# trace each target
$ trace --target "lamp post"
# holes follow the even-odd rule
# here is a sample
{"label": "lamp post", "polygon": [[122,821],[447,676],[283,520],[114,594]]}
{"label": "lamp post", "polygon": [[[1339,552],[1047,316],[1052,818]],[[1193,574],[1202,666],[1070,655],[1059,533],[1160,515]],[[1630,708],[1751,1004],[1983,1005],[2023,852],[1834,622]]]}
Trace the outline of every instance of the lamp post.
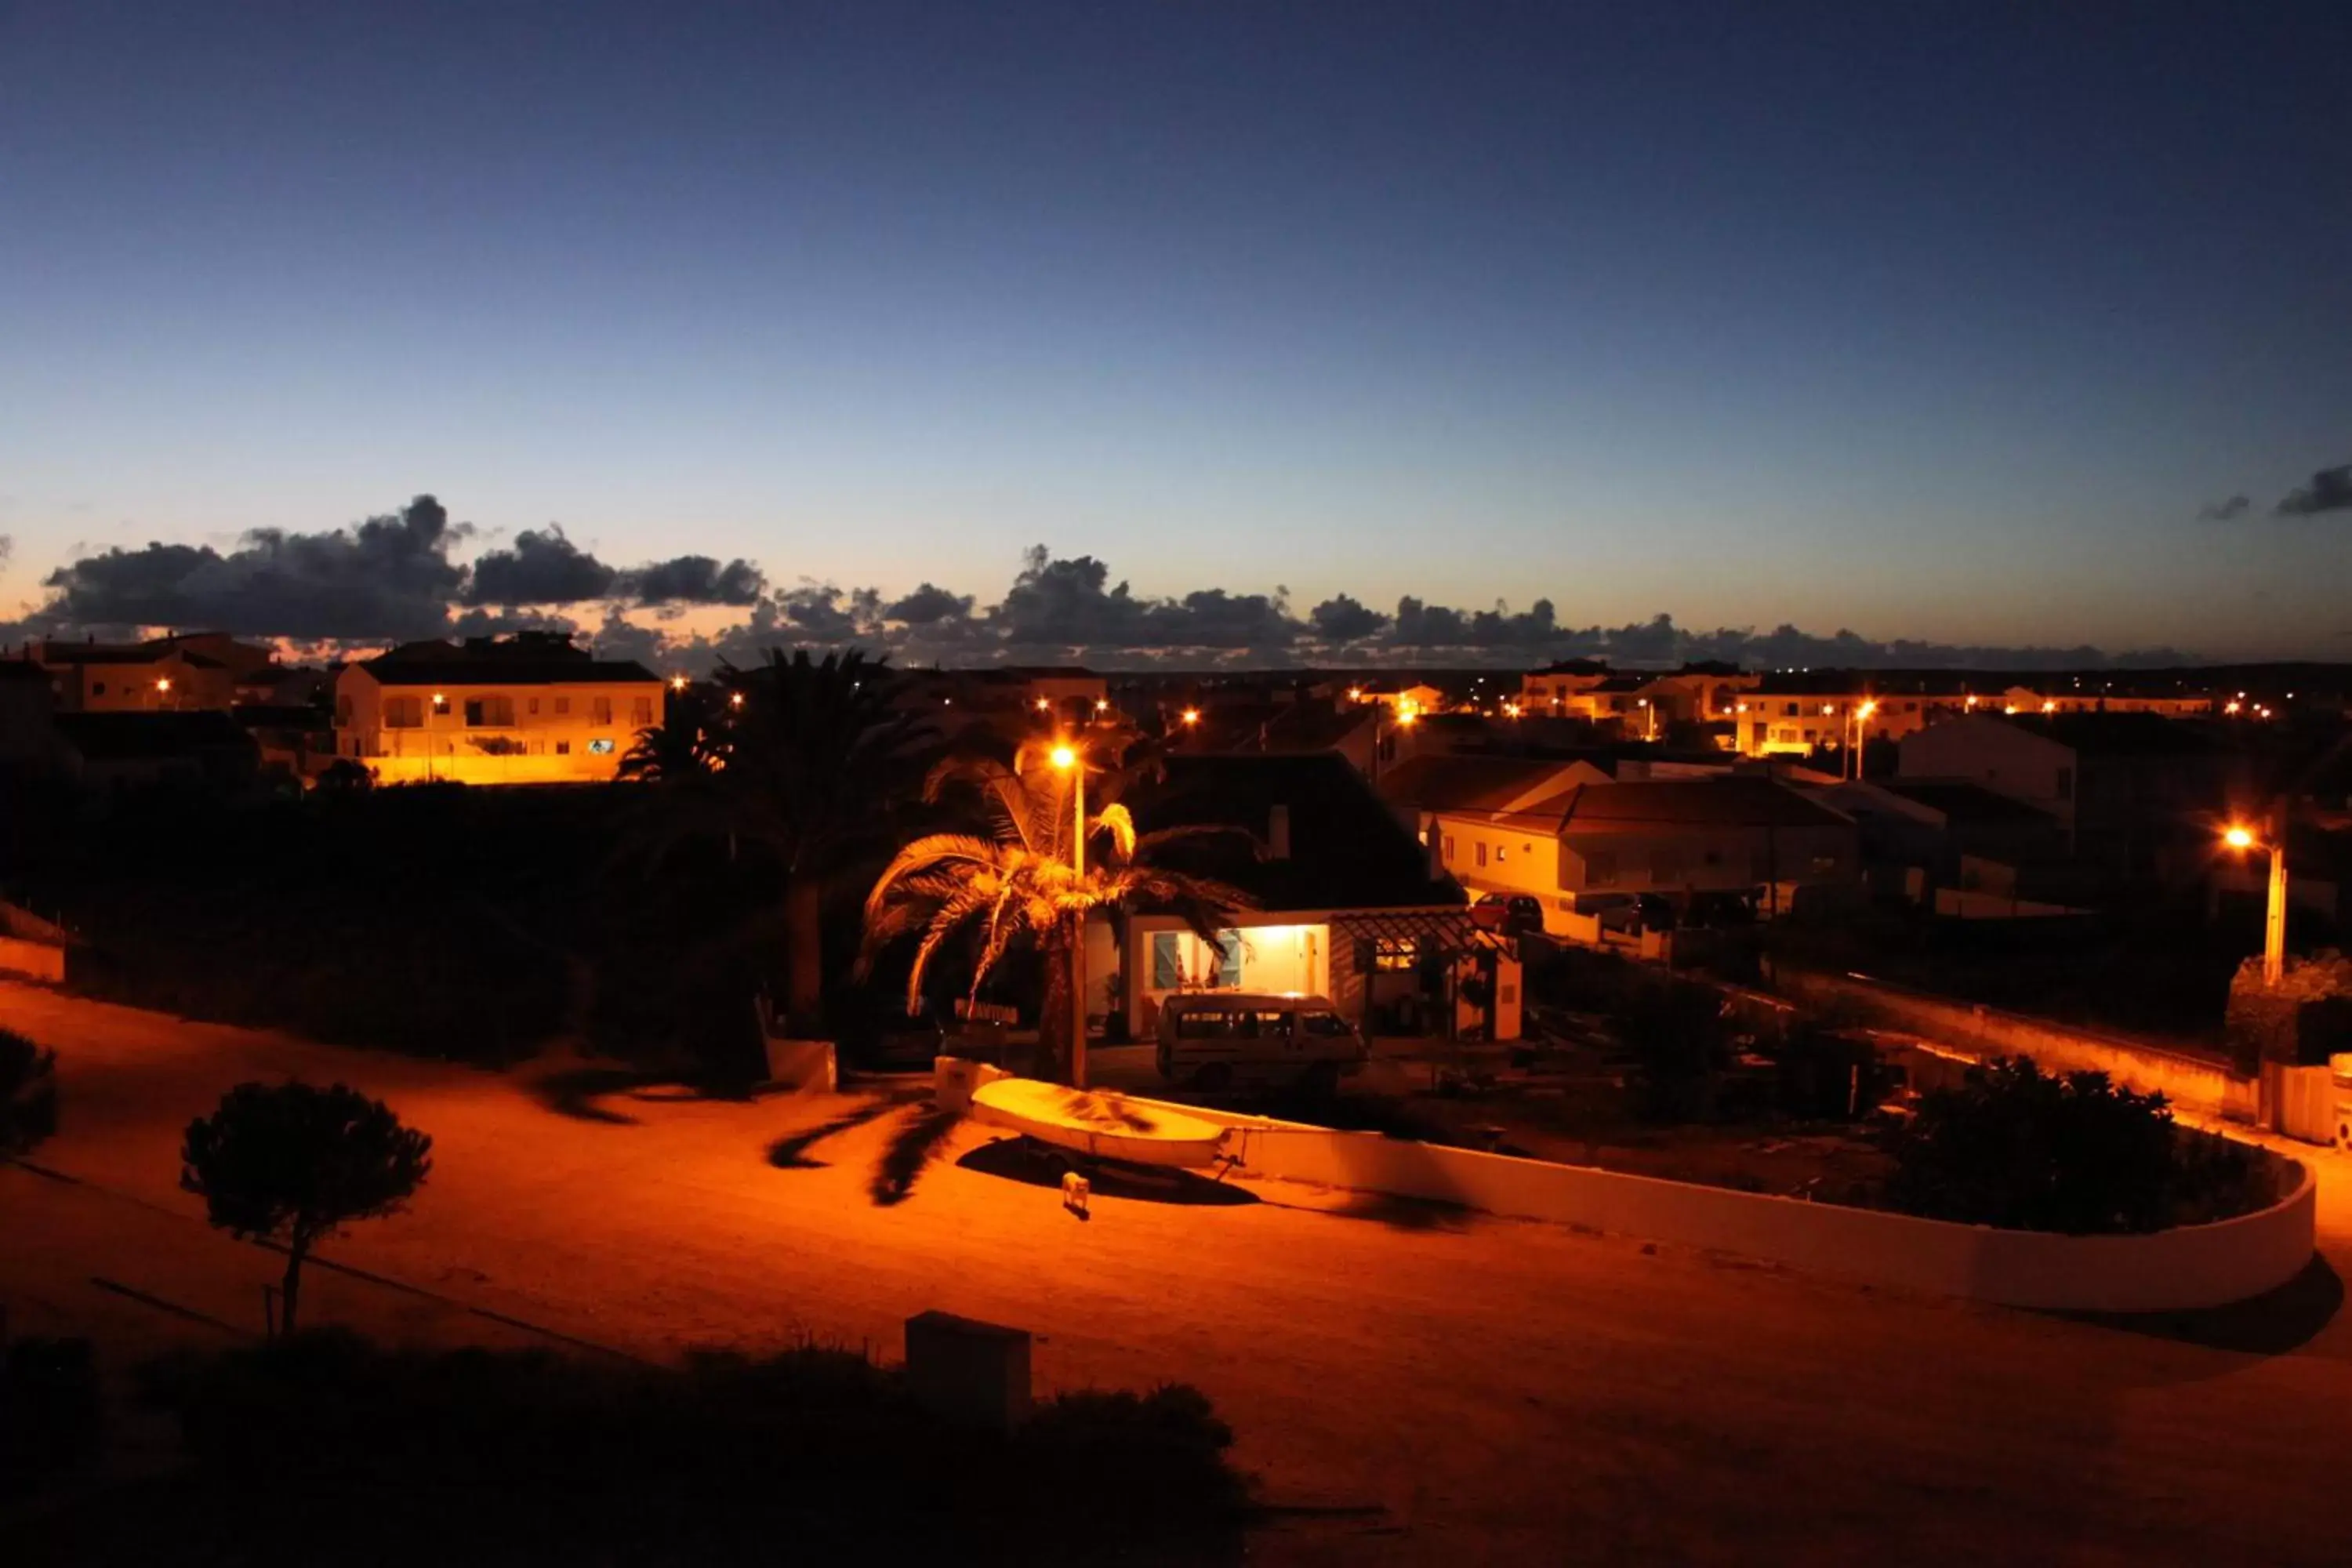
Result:
{"label": "lamp post", "polygon": [[2269,858],[2263,967],[2265,987],[2275,988],[2283,982],[2286,922],[2287,877],[2282,819],[2274,816],[2268,829],[2269,843],[2261,842],[2252,828],[2244,825],[2233,825],[2225,831],[2224,841],[2231,848],[2242,852],[2253,848],[2266,849]]}
{"label": "lamp post", "polygon": [[1874,700],[1865,700],[1853,710],[1852,729],[1852,742],[1850,747],[1852,775],[1857,782],[1863,778],[1863,752],[1867,721],[1874,712],[1877,705]]}
{"label": "lamp post", "polygon": [[[1071,1046],[1071,1080],[1074,1087],[1082,1089],[1087,1086],[1085,990],[1085,917],[1082,910],[1074,909],[1071,916],[1070,950],[1070,977],[1073,1037]],[[1083,885],[1086,828],[1083,760],[1070,744],[1056,744],[1049,757],[1056,770],[1067,773],[1072,778],[1073,808],[1072,864],[1076,881]]]}

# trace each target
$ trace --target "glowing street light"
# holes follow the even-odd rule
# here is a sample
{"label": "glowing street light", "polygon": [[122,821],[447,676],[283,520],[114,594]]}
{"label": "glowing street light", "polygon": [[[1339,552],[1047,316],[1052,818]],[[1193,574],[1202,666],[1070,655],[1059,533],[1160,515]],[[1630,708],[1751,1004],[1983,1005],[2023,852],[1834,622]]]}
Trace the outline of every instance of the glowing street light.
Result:
{"label": "glowing street light", "polygon": [[1037,711],[1044,712],[1049,710],[1050,705],[1049,700],[1044,697],[1040,697],[1034,700],[1034,705]]}
{"label": "glowing street light", "polygon": [[1202,715],[1197,708],[1187,708],[1181,712],[1181,721],[1188,728],[1197,725]]}
{"label": "glowing street light", "polygon": [[[1071,1063],[1073,1086],[1083,1090],[1087,1086],[1085,990],[1085,915],[1075,909],[1071,916],[1070,945],[1072,1026]],[[1076,750],[1064,742],[1054,747],[1048,756],[1054,769],[1071,774],[1073,786],[1073,820],[1072,867],[1076,879],[1083,884],[1086,826],[1084,797],[1084,769]]]}
{"label": "glowing street light", "polygon": [[672,690],[683,692],[688,685],[688,679],[683,674],[673,675],[669,683]]}
{"label": "glowing street light", "polygon": [[740,691],[730,693],[729,700],[730,707],[740,710],[744,704],[745,699],[743,693]]}
{"label": "glowing street light", "polygon": [[2265,845],[2252,826],[2241,823],[2229,826],[2222,836],[2225,846],[2241,853],[2258,848],[2266,849],[2270,858],[2266,909],[2263,972],[2265,987],[2275,988],[2283,982],[2286,921],[2287,874],[2284,855],[2284,836],[2274,820]]}

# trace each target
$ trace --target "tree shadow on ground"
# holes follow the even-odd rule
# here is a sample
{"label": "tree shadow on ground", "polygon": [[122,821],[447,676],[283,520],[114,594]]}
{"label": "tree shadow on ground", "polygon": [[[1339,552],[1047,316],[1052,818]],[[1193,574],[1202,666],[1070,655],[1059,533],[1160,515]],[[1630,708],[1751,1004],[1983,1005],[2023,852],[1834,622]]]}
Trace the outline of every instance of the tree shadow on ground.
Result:
{"label": "tree shadow on ground", "polygon": [[638,1100],[750,1100],[752,1097],[747,1087],[715,1080],[698,1082],[684,1080],[677,1072],[620,1066],[585,1066],[544,1073],[530,1082],[530,1091],[544,1108],[570,1119],[612,1125],[636,1125],[638,1119],[599,1103],[607,1097],[625,1094]]}
{"label": "tree shadow on ground", "polygon": [[1344,1204],[1320,1211],[1339,1218],[1378,1222],[1406,1232],[1458,1231],[1468,1229],[1474,1212],[1464,1205],[1437,1200],[1404,1196],[1371,1191],[1348,1192]]}
{"label": "tree shadow on ground", "polygon": [[834,1136],[870,1122],[888,1113],[898,1102],[886,1098],[868,1102],[847,1113],[824,1123],[786,1135],[770,1145],[766,1153],[767,1163],[777,1169],[810,1169],[825,1167],[830,1162],[809,1157],[808,1151],[815,1145]]}
{"label": "tree shadow on ground", "polygon": [[2262,1295],[2223,1307],[2176,1312],[2128,1313],[2053,1311],[2047,1316],[2214,1349],[2263,1356],[2285,1354],[2316,1338],[2341,1308],[2346,1295],[2343,1281],[2326,1259],[2315,1254],[2303,1270],[2288,1282]]}
{"label": "tree shadow on ground", "polygon": [[[1087,1173],[1093,1194],[1153,1203],[1205,1206],[1237,1206],[1259,1203],[1258,1195],[1245,1189],[1210,1180],[1188,1170],[1152,1169],[1091,1163]],[[993,1141],[971,1150],[957,1162],[958,1167],[1042,1187],[1058,1188],[1070,1164],[1034,1140],[1015,1136]]]}
{"label": "tree shadow on ground", "polygon": [[945,1110],[932,1103],[914,1107],[887,1142],[868,1187],[869,1194],[876,1206],[894,1206],[908,1198],[922,1171],[937,1156],[948,1136],[963,1117],[960,1110]]}

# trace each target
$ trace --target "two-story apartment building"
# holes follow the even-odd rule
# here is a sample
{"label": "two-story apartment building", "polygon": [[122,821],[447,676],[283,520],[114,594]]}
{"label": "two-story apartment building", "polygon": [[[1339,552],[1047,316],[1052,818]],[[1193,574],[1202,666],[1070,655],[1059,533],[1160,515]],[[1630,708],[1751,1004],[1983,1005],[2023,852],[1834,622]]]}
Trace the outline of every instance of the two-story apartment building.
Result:
{"label": "two-story apartment building", "polygon": [[2186,851],[2190,860],[2210,847],[2213,826],[2242,787],[2242,763],[2196,726],[2147,712],[1991,715],[1979,711],[1929,727],[1900,742],[1900,778],[1969,780],[2035,807],[2059,821],[2075,854],[2126,882],[2187,871],[2175,851]]}
{"label": "two-story apartment building", "polygon": [[224,633],[177,634],[131,644],[54,639],[27,645],[30,658],[49,672],[57,710],[60,713],[227,710],[251,690],[265,689],[278,672],[270,649],[236,641]]}
{"label": "two-story apartment building", "polygon": [[599,661],[562,638],[527,636],[509,641],[427,642],[405,645],[374,659],[348,665],[336,679],[336,753],[362,763],[381,784],[450,779],[473,784],[599,782],[613,779],[638,731],[662,723],[666,689],[662,679],[635,661]]}

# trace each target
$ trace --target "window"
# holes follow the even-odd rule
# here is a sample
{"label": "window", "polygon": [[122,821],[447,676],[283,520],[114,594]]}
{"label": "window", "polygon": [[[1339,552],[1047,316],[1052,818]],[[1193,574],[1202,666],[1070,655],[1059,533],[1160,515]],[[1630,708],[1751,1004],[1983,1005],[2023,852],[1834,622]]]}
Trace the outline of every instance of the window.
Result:
{"label": "window", "polygon": [[338,696],[336,702],[336,721],[338,725],[347,727],[351,724],[352,717],[352,700],[346,696]]}
{"label": "window", "polygon": [[1796,717],[1800,711],[1800,704],[1791,700],[1784,704],[1784,717]]}
{"label": "window", "polygon": [[1481,868],[1486,867],[1488,860],[1488,847],[1485,841],[1479,840],[1475,846],[1475,864]]}
{"label": "window", "polygon": [[493,693],[467,699],[465,702],[465,724],[470,728],[493,727],[512,727],[514,723],[514,710],[511,698],[503,694]]}
{"label": "window", "polygon": [[1813,855],[1811,859],[1811,870],[1818,875],[1833,874],[1839,868],[1839,857],[1832,853]]}
{"label": "window", "polygon": [[1379,972],[1405,972],[1413,969],[1418,960],[1417,941],[1410,938],[1378,938],[1374,943],[1374,969]]}
{"label": "window", "polygon": [[1615,852],[1609,850],[1594,850],[1586,855],[1586,879],[1588,885],[1596,888],[1614,887],[1618,881],[1618,863]]}
{"label": "window", "polygon": [[1218,932],[1221,953],[1217,955],[1217,972],[1213,984],[1219,988],[1238,989],[1242,984],[1243,938],[1240,931],[1228,930]]}
{"label": "window", "polygon": [[1501,862],[1507,856],[1508,846],[1498,842],[1495,847],[1495,858],[1497,863]]}
{"label": "window", "polygon": [[593,723],[600,726],[612,724],[612,700],[608,697],[598,697],[591,700],[591,720]]}
{"label": "window", "polygon": [[571,709],[570,698],[566,696],[557,696],[552,699],[552,712],[558,716],[569,715]]}
{"label": "window", "polygon": [[651,697],[638,697],[632,700],[632,725],[640,728],[651,727],[654,723],[653,704]]}
{"label": "window", "polygon": [[534,694],[527,700],[527,713],[535,716],[541,712],[541,699]]}
{"label": "window", "polygon": [[100,696],[105,695],[107,689],[105,681],[95,681],[92,687],[93,695]]}
{"label": "window", "polygon": [[1317,1010],[1303,1013],[1297,1016],[1297,1029],[1299,1033],[1309,1036],[1334,1037],[1345,1037],[1352,1032],[1352,1025],[1334,1012]]}
{"label": "window", "polygon": [[384,700],[384,727],[401,729],[421,727],[423,722],[422,700],[415,696],[392,696]]}
{"label": "window", "polygon": [[1443,837],[1442,857],[1444,862],[1451,865],[1454,858],[1454,837],[1449,834]]}
{"label": "window", "polygon": [[1151,989],[1162,992],[1179,990],[1182,982],[1181,950],[1181,934],[1176,932],[1156,932],[1151,938]]}
{"label": "window", "polygon": [[570,741],[556,741],[554,748],[556,755],[570,755],[572,748]]}

